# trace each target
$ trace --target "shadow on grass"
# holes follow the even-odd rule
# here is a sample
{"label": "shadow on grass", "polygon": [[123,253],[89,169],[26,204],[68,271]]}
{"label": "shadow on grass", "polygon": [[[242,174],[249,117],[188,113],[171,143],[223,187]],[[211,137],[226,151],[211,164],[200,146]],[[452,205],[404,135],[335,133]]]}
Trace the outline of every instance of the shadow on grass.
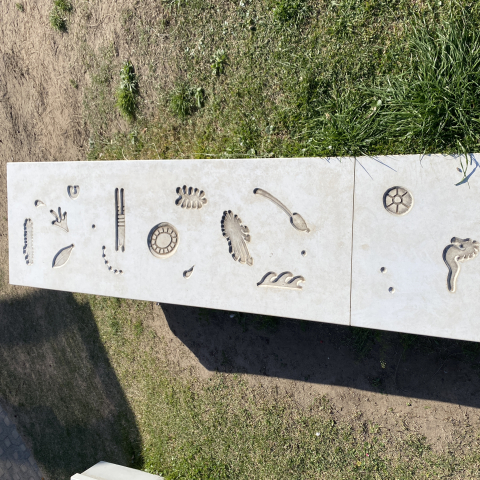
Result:
{"label": "shadow on grass", "polygon": [[179,306],[163,304],[162,307],[171,330],[196,356],[204,367],[211,371],[234,372],[276,377],[320,384],[336,385],[388,394],[447,402],[480,408],[480,343],[460,341],[303,321]]}
{"label": "shadow on grass", "polygon": [[135,420],[107,356],[89,306],[77,302],[72,294],[46,290],[39,291],[33,290],[34,294],[0,303],[0,401],[16,424],[27,445],[32,449],[36,460],[47,479],[69,478],[75,473],[80,473],[101,460],[138,468],[142,465],[142,444]]}

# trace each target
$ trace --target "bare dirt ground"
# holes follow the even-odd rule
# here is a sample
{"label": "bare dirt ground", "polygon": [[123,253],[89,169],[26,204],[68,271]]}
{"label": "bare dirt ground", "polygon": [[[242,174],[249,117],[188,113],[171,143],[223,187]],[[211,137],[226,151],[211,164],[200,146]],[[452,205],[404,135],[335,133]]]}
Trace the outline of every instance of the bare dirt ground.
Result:
{"label": "bare dirt ground", "polygon": [[[165,357],[172,368],[180,374],[205,379],[217,371],[243,373],[252,384],[274,387],[297,400],[300,408],[316,397],[326,395],[331,401],[338,418],[361,417],[391,432],[408,430],[425,435],[432,447],[441,450],[452,444],[460,446],[475,436],[480,426],[480,382],[478,372],[472,364],[459,359],[463,354],[457,342],[442,340],[436,343],[421,342],[405,349],[401,335],[385,334],[361,359],[351,345],[349,328],[281,319],[273,328],[259,329],[242,325],[241,317],[212,311],[207,319],[199,321],[197,309],[168,305],[154,307],[150,325],[163,340]],[[73,25],[68,35],[55,34],[48,22],[50,1],[25,1],[25,12],[20,12],[12,1],[0,2],[0,347],[3,352],[1,374],[5,380],[5,372],[29,371],[40,379],[46,372],[34,367],[35,356],[30,355],[32,344],[12,336],[6,344],[3,330],[16,321],[10,304],[20,302],[32,322],[47,328],[58,301],[65,302],[68,296],[8,285],[8,251],[6,162],[85,160],[89,137],[84,120],[83,93],[87,80],[78,49],[79,43],[87,41],[93,50],[108,41],[113,42],[116,57],[122,58],[132,53],[121,35],[120,17],[123,10],[133,6],[133,2],[119,1],[95,5],[84,18],[90,29]],[[19,430],[34,450],[41,450],[40,445],[32,445],[32,438],[38,443],[42,437],[31,432],[32,417],[22,416],[22,404],[7,403],[5,407],[11,416],[17,418]],[[46,395],[38,404],[47,412],[51,412],[53,395]],[[111,411],[126,408],[113,405],[100,414],[111,419]],[[99,379],[106,378],[104,387],[116,383],[112,375],[103,376],[100,370]],[[108,395],[99,387],[98,401],[105,401]],[[166,66],[164,82],[168,82],[170,73]],[[70,78],[78,82],[78,89],[72,86]],[[108,369],[108,361],[104,358],[102,369]],[[58,342],[62,344],[66,337],[57,335]],[[60,328],[60,318],[55,319],[56,328]],[[87,348],[85,356],[95,355]],[[74,315],[69,325],[76,324]]]}

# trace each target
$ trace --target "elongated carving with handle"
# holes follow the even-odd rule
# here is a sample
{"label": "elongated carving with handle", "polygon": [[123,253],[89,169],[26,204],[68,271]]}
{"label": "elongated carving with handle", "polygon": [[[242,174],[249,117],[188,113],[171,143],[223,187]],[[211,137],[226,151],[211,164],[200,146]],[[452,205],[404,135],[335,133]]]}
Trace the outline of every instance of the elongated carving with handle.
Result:
{"label": "elongated carving with handle", "polygon": [[456,290],[456,282],[461,268],[460,263],[475,258],[478,254],[480,246],[480,243],[469,238],[465,239],[454,237],[451,240],[451,244],[444,249],[443,256],[445,262],[448,267],[449,271],[447,278],[447,284],[448,290],[453,294]]}
{"label": "elongated carving with handle", "polygon": [[256,188],[253,193],[256,194],[261,195],[268,199],[274,203],[279,207],[290,217],[290,221],[293,227],[298,230],[303,231],[307,233],[311,231],[310,230],[307,225],[305,221],[301,215],[297,213],[293,213],[281,202],[275,197],[266,191],[260,188]]}

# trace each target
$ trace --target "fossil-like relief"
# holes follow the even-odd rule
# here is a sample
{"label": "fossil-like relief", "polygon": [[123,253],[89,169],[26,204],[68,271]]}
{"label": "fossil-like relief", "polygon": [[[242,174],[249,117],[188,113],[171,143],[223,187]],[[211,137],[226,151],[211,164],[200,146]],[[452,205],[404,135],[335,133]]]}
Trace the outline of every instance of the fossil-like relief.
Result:
{"label": "fossil-like relief", "polygon": [[199,190],[198,188],[188,187],[184,185],[181,189],[181,187],[176,188],[176,192],[179,196],[175,202],[176,205],[181,206],[181,208],[192,209],[200,209],[207,203],[207,199],[203,190]]}
{"label": "fossil-like relief", "polygon": [[120,189],[116,188],[115,191],[115,202],[116,224],[116,251],[125,251],[125,197],[123,188]]}
{"label": "fossil-like relief", "polygon": [[66,247],[58,251],[54,258],[52,264],[52,268],[59,268],[65,265],[69,259],[72,251],[74,247],[74,244],[71,245]]}
{"label": "fossil-like relief", "polygon": [[190,278],[193,272],[194,268],[194,266],[191,267],[191,268],[183,272],[183,277],[187,279]]}
{"label": "fossil-like relief", "polygon": [[33,223],[31,219],[25,219],[24,226],[24,242],[23,253],[25,257],[25,261],[27,265],[32,265],[33,263],[34,250],[33,249]]}
{"label": "fossil-like relief", "polygon": [[408,190],[403,187],[396,186],[387,190],[384,194],[383,200],[385,209],[390,213],[400,216],[407,214],[411,210],[413,206],[413,196]]}
{"label": "fossil-like relief", "polygon": [[62,214],[61,209],[59,206],[58,211],[58,216],[57,214],[54,210],[50,210],[50,212],[55,218],[55,219],[52,223],[52,225],[56,226],[63,229],[64,231],[69,232],[68,226],[67,223],[67,212],[64,212],[62,217]]}
{"label": "fossil-like relief", "polygon": [[67,188],[67,192],[69,196],[71,199],[75,199],[79,196],[80,192],[80,187],[77,185],[73,186],[68,186]]}
{"label": "fossil-like relief", "polygon": [[271,201],[279,207],[289,216],[292,226],[298,230],[303,231],[307,233],[311,231],[310,230],[307,225],[305,221],[301,215],[297,213],[293,213],[281,202],[275,197],[261,188],[254,189],[254,194],[262,195],[263,196]]}
{"label": "fossil-like relief", "polygon": [[41,207],[46,205],[45,204],[44,202],[40,200],[36,200],[34,204],[36,208],[37,207]]}
{"label": "fossil-like relief", "polygon": [[172,225],[166,222],[162,222],[151,229],[148,236],[147,243],[150,251],[156,258],[166,258],[173,255],[177,250],[179,242],[179,237],[177,229]]}
{"label": "fossil-like relief", "polygon": [[106,257],[106,247],[104,246],[102,246],[102,258],[104,259],[104,263],[106,266],[108,271],[112,272],[114,274],[118,274],[123,275],[123,270],[116,269],[112,267],[109,263],[108,259]]}
{"label": "fossil-like relief", "polygon": [[469,238],[465,239],[455,237],[451,239],[451,244],[444,249],[443,258],[449,270],[447,278],[447,287],[450,292],[454,293],[456,290],[456,283],[461,268],[460,263],[475,258],[478,254],[480,246],[480,243]]}
{"label": "fossil-like relief", "polygon": [[248,227],[242,224],[242,220],[238,216],[233,214],[229,209],[228,211],[224,211],[221,222],[222,234],[227,239],[229,247],[229,252],[231,253],[234,260],[242,264],[253,265],[253,259],[250,255],[246,244],[251,240]]}
{"label": "fossil-like relief", "polygon": [[268,272],[256,286],[263,287],[290,288],[291,289],[302,289],[301,282],[305,282],[305,278],[302,276],[295,276],[290,272],[285,272],[281,273],[277,276],[276,272]]}

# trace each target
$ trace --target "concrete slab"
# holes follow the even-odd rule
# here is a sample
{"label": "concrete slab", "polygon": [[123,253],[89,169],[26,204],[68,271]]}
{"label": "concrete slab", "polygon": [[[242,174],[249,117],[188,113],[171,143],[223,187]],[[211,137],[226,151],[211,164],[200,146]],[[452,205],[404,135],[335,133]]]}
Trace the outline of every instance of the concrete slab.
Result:
{"label": "concrete slab", "polygon": [[[479,319],[480,303],[479,289],[480,271],[479,245],[473,241],[480,241],[479,199],[480,195],[480,169],[472,174],[468,182],[455,186],[464,177],[457,169],[460,161],[452,157],[437,155],[421,157],[416,155],[358,159],[356,167],[352,278],[352,301],[351,324],[355,326],[467,340],[480,341]],[[474,155],[474,164],[470,167],[469,174],[477,169]]]}
{"label": "concrete slab", "polygon": [[28,286],[296,318],[348,325],[350,314],[351,249],[352,232],[354,165],[353,159],[300,158],[295,159],[190,160],[28,163],[9,163],[7,167],[8,183],[10,283]]}
{"label": "concrete slab", "polygon": [[101,461],[96,464],[81,474],[76,474],[70,478],[72,480],[151,480],[163,480],[163,477],[127,467],[102,461]]}

